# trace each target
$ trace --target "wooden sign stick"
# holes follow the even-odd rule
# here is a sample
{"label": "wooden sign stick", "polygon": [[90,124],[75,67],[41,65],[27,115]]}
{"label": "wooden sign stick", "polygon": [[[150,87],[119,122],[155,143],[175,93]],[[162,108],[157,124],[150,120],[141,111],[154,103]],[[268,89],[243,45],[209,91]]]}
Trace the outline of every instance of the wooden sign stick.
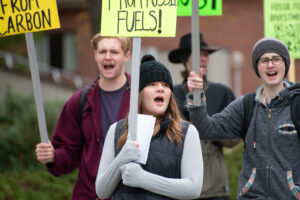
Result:
{"label": "wooden sign stick", "polygon": [[36,108],[37,110],[38,121],[40,133],[41,141],[44,143],[48,143],[49,140],[47,130],[45,116],[42,97],[40,81],[38,67],[36,52],[34,44],[33,34],[30,31],[29,33],[25,33],[26,42],[27,46],[27,50],[29,58],[29,62],[30,66],[32,80],[34,92]]}
{"label": "wooden sign stick", "polygon": [[132,140],[136,140],[137,130],[137,124],[138,104],[139,83],[140,69],[140,61],[141,43],[141,39],[140,37],[137,37],[133,38],[133,43],[132,60],[131,79],[130,100],[129,121],[129,129],[130,137]]}
{"label": "wooden sign stick", "polygon": [[[193,71],[199,75],[200,75],[200,52],[199,25],[199,1],[197,0],[192,0],[192,24],[191,22],[192,30],[192,35],[191,33],[192,41],[192,67]],[[200,106],[200,91],[199,89],[195,89],[194,92],[193,97],[194,95],[193,101],[195,106]]]}

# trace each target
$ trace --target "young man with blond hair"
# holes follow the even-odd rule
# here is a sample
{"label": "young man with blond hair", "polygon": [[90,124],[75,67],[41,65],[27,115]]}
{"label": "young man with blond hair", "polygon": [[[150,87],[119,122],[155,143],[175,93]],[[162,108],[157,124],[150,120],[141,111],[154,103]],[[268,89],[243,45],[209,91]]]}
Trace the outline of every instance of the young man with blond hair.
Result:
{"label": "young man with blond hair", "polygon": [[[96,199],[95,182],[103,146],[107,131],[110,125],[115,122],[126,117],[129,108],[130,96],[129,92],[130,84],[130,76],[125,73],[125,64],[130,59],[131,53],[131,42],[129,38],[113,37],[102,37],[97,33],[91,40],[91,45],[93,49],[94,58],[98,67],[99,75],[97,79],[83,89],[76,92],[68,99],[61,113],[51,140],[49,143],[39,143],[36,147],[36,155],[38,160],[45,165],[48,171],[55,176],[60,176],[72,172],[75,168],[79,168],[78,178],[74,187],[72,197],[73,200],[86,199]],[[82,104],[82,98],[86,100]]]}

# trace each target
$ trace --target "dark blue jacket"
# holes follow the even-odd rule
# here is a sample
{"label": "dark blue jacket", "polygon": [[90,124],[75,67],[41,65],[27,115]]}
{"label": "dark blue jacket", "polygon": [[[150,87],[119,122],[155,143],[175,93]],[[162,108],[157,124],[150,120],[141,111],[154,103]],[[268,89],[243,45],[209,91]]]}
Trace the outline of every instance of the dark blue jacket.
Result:
{"label": "dark blue jacket", "polygon": [[[170,143],[169,139],[166,136],[165,131],[169,124],[169,120],[167,119],[161,123],[161,127],[159,133],[152,138],[149,149],[148,159],[146,164],[141,166],[143,169],[151,173],[155,174],[169,178],[181,178],[181,160],[183,151],[183,147],[185,136],[189,125],[186,121],[181,125],[183,126],[182,131],[183,136],[182,139],[182,145],[178,146],[176,142]],[[167,197],[147,191],[143,189],[131,187],[124,185],[121,181],[116,190],[110,199],[113,200],[162,200],[172,199]],[[124,131],[121,126],[124,124],[124,119],[117,124],[115,135],[115,147],[118,140]],[[121,151],[121,147],[120,149],[116,150],[116,156]]]}

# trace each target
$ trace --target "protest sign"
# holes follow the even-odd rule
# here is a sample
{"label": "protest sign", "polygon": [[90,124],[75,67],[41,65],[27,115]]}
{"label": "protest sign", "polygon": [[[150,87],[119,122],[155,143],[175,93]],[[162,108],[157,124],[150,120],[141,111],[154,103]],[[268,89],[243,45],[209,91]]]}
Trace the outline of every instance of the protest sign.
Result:
{"label": "protest sign", "polygon": [[116,36],[139,37],[175,37],[176,29],[177,4],[177,0],[110,0],[102,1],[101,33],[102,36]]}
{"label": "protest sign", "polygon": [[56,0],[0,0],[0,37],[29,32],[34,32],[44,30],[55,29],[60,27],[59,19],[57,9]]}
{"label": "protest sign", "polygon": [[177,0],[108,0],[102,2],[101,30],[100,32],[101,36],[133,37],[132,66],[131,73],[132,75],[130,101],[129,122],[129,129],[130,137],[127,138],[135,140],[137,133],[137,107],[138,97],[139,75],[140,56],[141,46],[141,37],[175,37],[176,31],[177,9]]}
{"label": "protest sign", "polygon": [[292,58],[300,58],[300,0],[264,0],[264,32],[266,37],[273,37],[278,39],[284,42],[287,46],[289,50],[290,54]]}
{"label": "protest sign", "polygon": [[[222,0],[199,0],[199,5],[196,7],[199,7],[199,15],[202,16],[221,16],[222,14]],[[191,16],[192,14],[192,0],[178,0],[177,16]]]}
{"label": "protest sign", "polygon": [[33,86],[38,119],[41,141],[45,143],[49,141],[46,124],[44,109],[43,105],[40,81],[39,76],[38,65],[36,53],[33,36],[32,32],[59,28],[60,26],[56,2],[56,0],[0,0],[0,37],[8,36],[18,34],[25,33],[26,42],[28,55]]}

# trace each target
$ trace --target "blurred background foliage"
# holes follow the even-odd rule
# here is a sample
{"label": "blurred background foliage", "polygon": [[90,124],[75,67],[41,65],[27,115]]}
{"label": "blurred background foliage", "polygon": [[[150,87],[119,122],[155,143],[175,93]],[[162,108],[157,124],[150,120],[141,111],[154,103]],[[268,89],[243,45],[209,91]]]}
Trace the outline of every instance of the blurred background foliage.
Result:
{"label": "blurred background foliage", "polygon": [[15,47],[25,41],[25,37],[24,34],[19,34],[17,35],[13,35],[9,37],[4,38],[6,39],[1,39],[0,42],[0,46],[2,50],[7,50],[11,48],[16,49]]}
{"label": "blurred background foliage", "polygon": [[225,149],[225,151],[224,153],[228,171],[229,176],[229,180],[230,196],[231,200],[235,200],[236,198],[238,187],[238,177],[239,177],[242,165],[242,159],[244,148],[244,143],[242,142],[231,149]]}
{"label": "blurred background foliage", "polygon": [[[54,177],[46,171],[44,166],[37,161],[35,155],[35,145],[40,142],[40,138],[34,99],[33,97],[26,97],[14,92],[8,87],[5,97],[0,101],[0,193],[0,199],[11,200],[30,200],[34,199],[45,200],[66,200],[71,199],[72,190],[77,177],[77,170],[70,174],[59,177]],[[241,168],[241,160],[243,148],[243,144],[241,144],[230,150],[225,149],[225,153],[226,161],[228,166],[230,181],[231,199],[234,200],[236,196],[238,176]],[[48,133],[50,138],[55,126],[56,122],[64,102],[46,102],[44,106],[47,124]]]}
{"label": "blurred background foliage", "polygon": [[[38,162],[35,156],[35,145],[40,142],[40,138],[34,99],[33,97],[26,97],[14,92],[8,87],[5,97],[0,101],[0,190],[0,200],[31,200],[35,199],[46,200],[67,200],[71,199],[72,190],[76,180],[77,175],[77,171],[65,176],[59,177],[55,177],[48,173],[43,165]],[[54,129],[58,116],[63,106],[63,102],[48,102],[44,104],[49,138]]]}

